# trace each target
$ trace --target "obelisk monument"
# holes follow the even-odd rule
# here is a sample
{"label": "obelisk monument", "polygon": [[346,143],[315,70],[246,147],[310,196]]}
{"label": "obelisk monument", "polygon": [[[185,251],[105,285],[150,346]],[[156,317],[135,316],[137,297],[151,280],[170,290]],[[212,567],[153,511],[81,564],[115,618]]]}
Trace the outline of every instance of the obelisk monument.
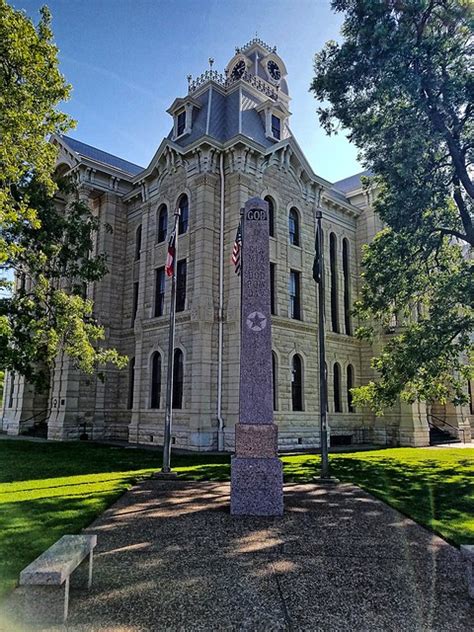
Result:
{"label": "obelisk monument", "polygon": [[259,198],[252,198],[246,203],[242,220],[242,273],[240,381],[239,421],[235,429],[235,455],[232,459],[231,470],[231,514],[238,515],[274,516],[283,514],[283,483],[282,464],[277,455],[278,439],[278,428],[273,422],[273,393],[270,294],[269,233],[268,203]]}

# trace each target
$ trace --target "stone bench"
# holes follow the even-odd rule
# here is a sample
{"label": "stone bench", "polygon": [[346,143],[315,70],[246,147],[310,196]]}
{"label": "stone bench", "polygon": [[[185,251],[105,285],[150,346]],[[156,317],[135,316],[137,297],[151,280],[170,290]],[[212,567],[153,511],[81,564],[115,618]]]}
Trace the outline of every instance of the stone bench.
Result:
{"label": "stone bench", "polygon": [[474,545],[461,545],[460,549],[461,553],[465,559],[467,564],[467,573],[468,589],[470,597],[474,599],[474,567],[473,569],[474,562]]}
{"label": "stone bench", "polygon": [[35,621],[43,619],[65,622],[68,614],[69,592],[69,579],[71,574],[88,555],[89,559],[88,588],[92,585],[93,550],[97,542],[97,535],[64,535],[54,544],[30,564],[21,572],[19,583],[24,594],[25,604],[24,612],[27,619]]}

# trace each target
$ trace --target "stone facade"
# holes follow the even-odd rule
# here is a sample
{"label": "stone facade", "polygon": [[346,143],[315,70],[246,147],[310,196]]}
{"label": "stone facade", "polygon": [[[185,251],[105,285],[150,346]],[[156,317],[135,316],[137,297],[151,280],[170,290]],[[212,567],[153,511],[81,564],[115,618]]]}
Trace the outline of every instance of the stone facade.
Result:
{"label": "stone facade", "polygon": [[[188,96],[175,100],[168,111],[173,118],[172,132],[161,143],[149,166],[145,169],[68,137],[54,137],[58,150],[58,169],[72,173],[84,198],[101,220],[111,226],[113,231],[100,230],[96,242],[97,252],[107,252],[110,272],[103,280],[87,287],[99,322],[105,327],[108,343],[132,359],[128,370],[105,369],[105,382],[82,374],[61,354],[51,375],[49,393],[38,393],[22,379],[7,373],[1,425],[10,435],[24,431],[39,420],[47,420],[49,439],[77,439],[85,430],[92,439],[118,439],[141,444],[163,444],[170,285],[166,280],[161,315],[156,315],[156,270],[165,266],[167,239],[159,239],[160,210],[167,205],[167,236],[172,231],[173,209],[186,197],[190,222],[180,236],[178,260],[186,260],[186,287],[184,309],[177,313],[175,348],[182,351],[182,405],[173,412],[173,444],[193,450],[233,449],[239,406],[240,282],[229,261],[242,207],[250,197],[272,198],[274,219],[273,235],[269,237],[274,279],[274,304],[272,329],[275,376],[275,422],[279,427],[279,448],[313,447],[319,445],[317,313],[316,288],[312,275],[317,209],[322,211],[325,237],[328,392],[330,440],[402,445],[427,445],[429,432],[425,407],[400,405],[380,419],[365,411],[351,409],[347,386],[364,383],[371,377],[370,360],[377,350],[352,336],[357,324],[347,312],[360,287],[360,247],[371,240],[381,226],[372,209],[372,194],[362,191],[360,175],[333,184],[314,174],[291,132],[286,69],[276,50],[256,39],[237,51],[223,75],[211,70],[196,79],[189,78]],[[444,419],[470,436],[469,409],[444,410]],[[292,318],[289,285],[291,272],[299,284],[299,318]],[[152,402],[152,363],[157,351],[161,360],[161,384]],[[299,223],[297,244],[290,243],[289,215]]]}

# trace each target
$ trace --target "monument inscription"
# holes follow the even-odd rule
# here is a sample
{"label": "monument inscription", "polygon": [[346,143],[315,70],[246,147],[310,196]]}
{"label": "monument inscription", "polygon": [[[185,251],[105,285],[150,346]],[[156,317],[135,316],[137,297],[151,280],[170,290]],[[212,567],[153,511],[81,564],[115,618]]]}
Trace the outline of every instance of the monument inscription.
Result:
{"label": "monument inscription", "polygon": [[243,215],[241,341],[240,368],[240,389],[239,422],[236,426],[235,455],[232,460],[231,491],[231,513],[238,515],[281,515],[283,511],[283,490],[282,465],[277,456],[278,440],[277,426],[273,422],[273,389],[271,332],[268,204],[263,200],[255,197],[246,203]]}

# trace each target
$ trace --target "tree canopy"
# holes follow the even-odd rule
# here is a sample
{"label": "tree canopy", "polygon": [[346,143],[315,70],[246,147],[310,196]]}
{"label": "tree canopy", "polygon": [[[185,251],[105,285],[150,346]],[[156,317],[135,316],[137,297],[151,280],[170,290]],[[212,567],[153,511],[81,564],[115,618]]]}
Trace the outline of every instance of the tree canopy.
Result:
{"label": "tree canopy", "polygon": [[[107,271],[104,255],[91,256],[93,236],[99,227],[99,222],[86,205],[80,202],[71,182],[58,182],[54,175],[57,150],[49,140],[50,134],[66,132],[73,124],[71,118],[57,109],[60,102],[68,98],[71,89],[58,69],[58,50],[54,44],[49,10],[43,6],[37,28],[22,12],[14,10],[4,0],[0,1],[0,272],[0,366],[17,371],[38,384],[44,381],[50,366],[60,349],[66,351],[81,368],[89,372],[100,363],[111,361],[120,366],[125,362],[115,350],[101,348],[98,343],[104,336],[104,331],[92,316],[92,303],[84,298],[83,287],[85,283],[100,279]],[[16,292],[11,293],[12,282],[7,279],[12,270],[17,278]],[[61,195],[64,201],[60,205],[57,194]]]}
{"label": "tree canopy", "polygon": [[382,352],[372,361],[378,378],[355,390],[355,403],[369,405],[378,412],[394,403],[396,398],[467,402],[466,380],[473,377],[474,273],[471,250],[474,244],[472,163],[474,142],[473,125],[474,80],[472,73],[473,42],[472,37],[473,18],[472,5],[466,0],[332,0],[333,9],[344,14],[341,43],[330,42],[315,56],[315,76],[310,89],[322,104],[318,111],[320,121],[329,135],[343,128],[349,130],[349,139],[359,148],[361,160],[373,175],[365,185],[376,190],[375,209],[386,226],[363,252],[363,289],[354,311],[365,323],[357,332],[360,337],[372,339],[387,327],[397,321],[394,335],[381,338]]}

